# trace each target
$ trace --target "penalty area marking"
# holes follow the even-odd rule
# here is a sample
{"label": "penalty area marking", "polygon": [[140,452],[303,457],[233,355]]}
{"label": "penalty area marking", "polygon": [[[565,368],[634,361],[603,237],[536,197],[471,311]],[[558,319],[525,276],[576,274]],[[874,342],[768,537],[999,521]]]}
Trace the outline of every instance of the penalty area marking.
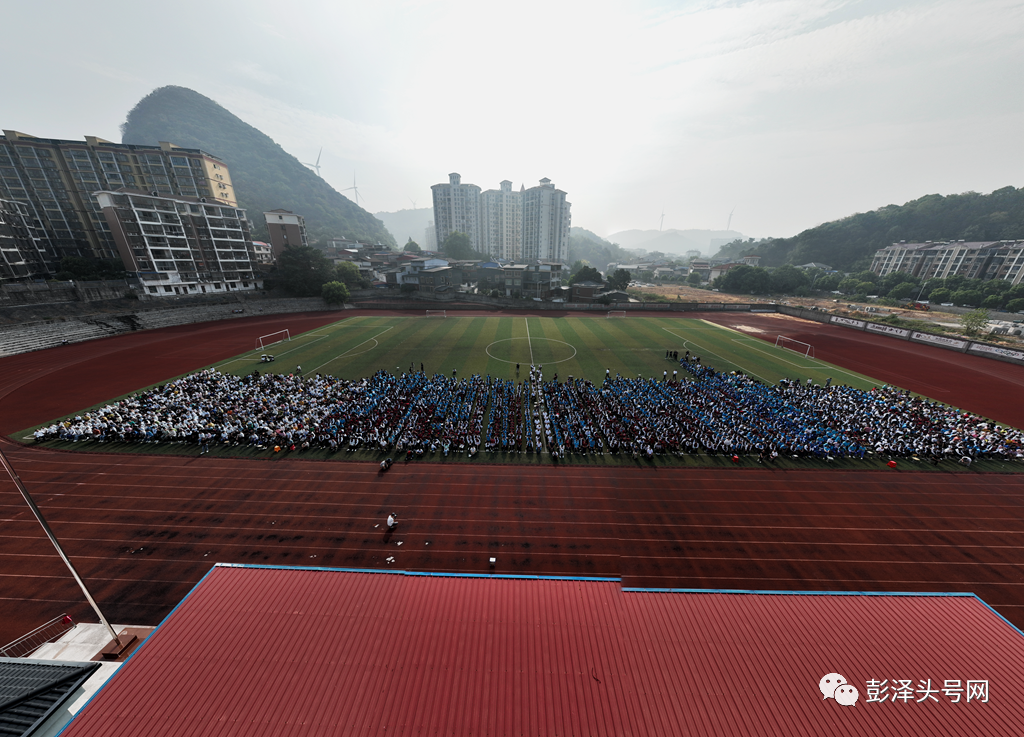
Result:
{"label": "penalty area marking", "polygon": [[[315,373],[325,366],[335,361],[345,357],[351,357],[369,352],[379,346],[379,342],[376,339],[385,333],[393,329],[395,326],[389,326],[379,333],[372,337],[354,346],[344,353],[339,355],[312,369],[310,373]],[[356,349],[370,342],[374,344],[366,349],[358,352],[352,353]]]}
{"label": "penalty area marking", "polygon": [[[485,353],[492,359],[511,364],[517,362],[503,359],[493,354],[490,349],[497,344],[519,340],[526,340],[530,341],[531,346],[531,362],[532,360],[532,340],[527,337],[517,337],[494,341],[485,347]],[[538,338],[537,341],[546,341],[565,345],[572,349],[572,354],[566,358],[556,360],[548,361],[547,364],[555,364],[567,361],[575,358],[577,354],[577,350],[573,345],[561,340],[546,338]]]}
{"label": "penalty area marking", "polygon": [[[275,357],[284,356],[290,353],[304,348],[319,340],[329,337],[329,335],[309,335],[304,337],[314,337],[316,340],[311,340],[282,353],[274,353]],[[250,353],[246,353],[240,358],[231,359],[222,363],[215,367],[223,367],[235,362],[244,361],[250,361],[255,359],[260,348],[256,350]],[[298,337],[289,342],[295,342],[301,339]],[[263,349],[261,353],[268,353],[268,349]]]}
{"label": "penalty area marking", "polygon": [[684,348],[688,342],[702,351],[710,354],[733,366],[744,373],[755,376],[771,386],[772,382],[727,358],[691,340],[686,339],[682,336],[677,334],[670,329],[662,327],[662,329],[678,338],[682,339],[684,343]]}

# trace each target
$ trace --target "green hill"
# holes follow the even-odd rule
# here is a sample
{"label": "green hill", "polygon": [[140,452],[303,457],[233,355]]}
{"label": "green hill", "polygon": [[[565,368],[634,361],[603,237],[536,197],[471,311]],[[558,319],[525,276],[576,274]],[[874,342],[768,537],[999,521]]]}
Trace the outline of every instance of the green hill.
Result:
{"label": "green hill", "polygon": [[155,90],[144,98],[130,111],[122,128],[122,143],[154,145],[163,140],[188,148],[199,148],[224,160],[229,168],[239,205],[247,210],[256,236],[266,238],[266,228],[262,213],[281,207],[304,216],[311,242],[331,237],[344,237],[395,246],[394,240],[381,221],[346,198],[266,135],[212,100],[192,90],[176,86],[167,86]]}
{"label": "green hill", "polygon": [[843,271],[856,271],[868,268],[872,257],[877,250],[903,240],[910,242],[957,240],[978,241],[1024,238],[1024,190],[1008,186],[986,195],[973,192],[946,196],[936,194],[928,195],[900,206],[890,205],[871,212],[857,214],[812,228],[790,238],[766,239],[755,243],[733,244],[722,249],[724,254],[755,253],[761,255],[761,266],[797,265],[812,262],[821,262]]}

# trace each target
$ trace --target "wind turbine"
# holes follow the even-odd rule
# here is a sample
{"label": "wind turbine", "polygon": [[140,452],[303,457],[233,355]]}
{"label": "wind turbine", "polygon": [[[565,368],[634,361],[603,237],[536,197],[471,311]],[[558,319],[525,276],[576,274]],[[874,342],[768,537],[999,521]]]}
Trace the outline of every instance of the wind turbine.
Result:
{"label": "wind turbine", "polygon": [[359,201],[360,197],[356,183],[356,179],[354,174],[353,179],[353,187],[342,190],[342,192],[353,191],[355,199],[357,206],[361,206]]}
{"label": "wind turbine", "polygon": [[731,226],[731,220],[733,216],[733,214],[736,208],[735,209],[735,205],[728,217],[727,226],[726,231],[730,230]]}
{"label": "wind turbine", "polygon": [[319,163],[322,153],[322,146],[320,150],[315,164],[302,162],[306,165],[316,170],[318,177],[320,177],[320,167]]}
{"label": "wind turbine", "polygon": [[663,228],[664,219],[665,215],[664,208],[663,211],[661,215],[661,218],[659,228],[659,232],[661,232]]}

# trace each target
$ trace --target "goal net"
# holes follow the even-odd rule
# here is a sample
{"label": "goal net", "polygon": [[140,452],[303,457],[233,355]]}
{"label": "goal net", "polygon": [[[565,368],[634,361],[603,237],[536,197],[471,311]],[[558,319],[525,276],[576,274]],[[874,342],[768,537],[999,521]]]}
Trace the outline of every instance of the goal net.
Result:
{"label": "goal net", "polygon": [[626,317],[626,311],[608,311],[607,314],[607,318],[622,318]]}
{"label": "goal net", "polygon": [[814,349],[811,344],[792,339],[782,335],[777,335],[776,347],[788,349],[810,358],[814,358]]}
{"label": "goal net", "polygon": [[426,310],[426,317],[437,317],[446,318],[446,310]]}
{"label": "goal net", "polygon": [[256,349],[259,350],[266,348],[268,346],[281,342],[290,341],[290,334],[289,330],[285,329],[270,334],[259,337],[256,342]]}

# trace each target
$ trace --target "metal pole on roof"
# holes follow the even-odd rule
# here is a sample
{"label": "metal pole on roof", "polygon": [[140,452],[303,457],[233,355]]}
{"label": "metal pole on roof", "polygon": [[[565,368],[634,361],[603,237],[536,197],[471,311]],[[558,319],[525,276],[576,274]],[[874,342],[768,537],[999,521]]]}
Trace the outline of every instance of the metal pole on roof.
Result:
{"label": "metal pole on roof", "polygon": [[48,537],[55,547],[59,555],[71,572],[86,598],[119,647],[123,644],[106,619],[70,560],[65,553],[56,537],[18,475],[14,469],[0,445],[0,460]]}

